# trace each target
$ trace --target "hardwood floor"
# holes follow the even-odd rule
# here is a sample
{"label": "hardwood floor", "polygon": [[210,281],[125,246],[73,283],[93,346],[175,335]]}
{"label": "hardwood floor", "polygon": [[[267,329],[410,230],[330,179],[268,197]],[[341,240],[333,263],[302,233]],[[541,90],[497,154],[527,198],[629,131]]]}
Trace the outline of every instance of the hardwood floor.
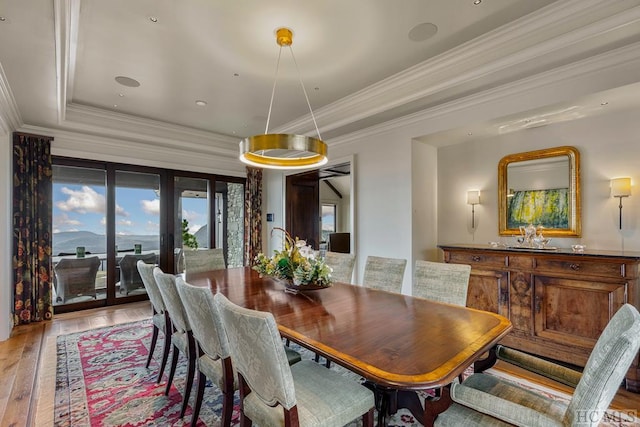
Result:
{"label": "hardwood floor", "polygon": [[[21,326],[14,329],[12,336],[9,340],[0,343],[0,426],[49,426],[53,424],[53,412],[55,381],[55,363],[46,363],[50,357],[55,357],[55,336],[90,329],[141,320],[151,316],[151,308],[149,302],[145,301],[118,306],[87,310],[80,312],[55,315],[54,321]],[[504,371],[570,394],[569,388],[538,376],[523,371],[505,363],[499,363],[496,367]],[[640,394],[631,393],[621,388],[611,407],[615,409],[640,409]]]}

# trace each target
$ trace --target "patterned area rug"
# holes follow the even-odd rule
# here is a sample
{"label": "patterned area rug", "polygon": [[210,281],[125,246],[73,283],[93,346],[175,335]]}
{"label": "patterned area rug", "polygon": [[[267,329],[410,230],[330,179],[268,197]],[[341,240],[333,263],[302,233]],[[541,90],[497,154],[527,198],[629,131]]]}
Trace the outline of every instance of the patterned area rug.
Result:
{"label": "patterned area rug", "polygon": [[[57,358],[54,425],[59,426],[182,426],[190,425],[192,410],[190,405],[185,416],[180,420],[179,415],[186,374],[186,359],[180,356],[174,381],[168,396],[164,395],[168,372],[159,385],[155,383],[159,368],[160,352],[163,344],[161,335],[149,369],[145,368],[152,328],[150,321],[144,321],[60,336],[57,341]],[[221,396],[217,387],[207,383],[204,399],[197,426],[219,426],[222,403]],[[408,410],[400,410],[388,420],[388,426],[420,426]],[[358,381],[360,377],[332,363],[332,368]],[[239,425],[237,392],[232,425]],[[305,359],[313,359],[313,353],[296,346]],[[540,391],[539,385],[529,383],[522,385]],[[558,399],[567,399],[568,396],[546,393]],[[192,404],[195,391],[195,383],[190,397]],[[355,422],[348,427],[355,427],[359,424]],[[497,371],[496,375],[505,375]]]}

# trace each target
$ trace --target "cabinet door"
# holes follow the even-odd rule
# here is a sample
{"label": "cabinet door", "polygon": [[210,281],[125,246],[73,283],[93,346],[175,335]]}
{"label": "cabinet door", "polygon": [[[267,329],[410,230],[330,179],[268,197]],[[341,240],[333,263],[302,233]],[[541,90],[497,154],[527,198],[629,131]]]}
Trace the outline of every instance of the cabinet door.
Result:
{"label": "cabinet door", "polygon": [[534,319],[535,335],[544,338],[566,345],[574,345],[591,349],[610,319],[620,306],[627,301],[627,282],[609,283],[595,282],[540,276],[536,276],[534,280]]}
{"label": "cabinet door", "polygon": [[473,269],[470,276],[467,300],[467,306],[481,310],[493,312],[508,317],[506,306],[508,292],[507,285],[508,287],[507,273],[500,271],[493,271],[477,270]]}
{"label": "cabinet door", "polygon": [[509,282],[510,286],[509,293],[509,317],[513,326],[513,331],[521,331],[530,337],[532,329],[532,297],[533,293],[532,284],[532,274],[519,271],[511,271],[509,274]]}

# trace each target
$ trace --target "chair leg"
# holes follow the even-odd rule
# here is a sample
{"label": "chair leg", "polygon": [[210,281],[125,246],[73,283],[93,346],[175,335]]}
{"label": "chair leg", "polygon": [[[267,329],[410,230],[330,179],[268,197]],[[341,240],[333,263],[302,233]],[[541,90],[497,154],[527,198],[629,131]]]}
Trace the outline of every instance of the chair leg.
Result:
{"label": "chair leg", "polygon": [[231,359],[229,357],[222,360],[223,368],[223,374],[222,378],[223,386],[222,395],[223,393],[222,422],[222,427],[230,427],[232,418],[234,398],[234,380]]}
{"label": "chair leg", "polygon": [[177,347],[173,346],[173,352],[170,370],[166,388],[165,391],[165,395],[166,397],[169,393],[176,368],[179,354],[179,351]]}
{"label": "chair leg", "polygon": [[238,383],[240,402],[240,427],[252,427],[252,420],[245,415],[243,405],[244,407],[244,400],[245,396],[251,392],[243,376],[238,372]]}
{"label": "chair leg", "polygon": [[149,369],[150,362],[152,358],[155,347],[157,342],[158,334],[159,330],[156,325],[153,325],[153,327],[152,338],[148,356],[145,368]]}
{"label": "chair leg", "polygon": [[165,328],[164,332],[165,336],[165,340],[162,359],[159,374],[156,382],[159,384],[161,382],[165,367],[167,362],[170,349],[172,346],[171,338],[172,336],[172,327],[170,319],[167,312],[165,312]]}
{"label": "chair leg", "polygon": [[[195,402],[192,417],[191,423],[191,427],[196,427],[202,403],[203,397],[206,381],[206,376],[201,372],[199,372],[198,379],[198,385],[196,393]],[[223,404],[223,413],[224,411],[224,402]]]}
{"label": "chair leg", "polygon": [[187,379],[184,392],[183,402],[180,414],[180,418],[183,418],[187,408],[194,377],[196,361],[197,359],[195,340],[191,331],[187,333],[188,335],[188,366]]}
{"label": "chair leg", "polygon": [[362,423],[363,427],[373,427],[374,417],[374,410],[372,407],[367,413],[363,414],[362,421]]}

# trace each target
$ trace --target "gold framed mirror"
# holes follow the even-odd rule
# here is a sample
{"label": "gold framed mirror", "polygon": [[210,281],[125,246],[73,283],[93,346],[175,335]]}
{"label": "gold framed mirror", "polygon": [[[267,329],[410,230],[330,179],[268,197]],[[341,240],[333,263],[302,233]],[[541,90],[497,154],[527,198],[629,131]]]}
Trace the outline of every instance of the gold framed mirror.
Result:
{"label": "gold framed mirror", "polygon": [[499,214],[499,235],[521,235],[520,226],[542,226],[544,235],[550,237],[580,237],[581,233],[580,161],[578,149],[570,146],[564,146],[553,148],[507,155],[501,159],[498,166]]}

